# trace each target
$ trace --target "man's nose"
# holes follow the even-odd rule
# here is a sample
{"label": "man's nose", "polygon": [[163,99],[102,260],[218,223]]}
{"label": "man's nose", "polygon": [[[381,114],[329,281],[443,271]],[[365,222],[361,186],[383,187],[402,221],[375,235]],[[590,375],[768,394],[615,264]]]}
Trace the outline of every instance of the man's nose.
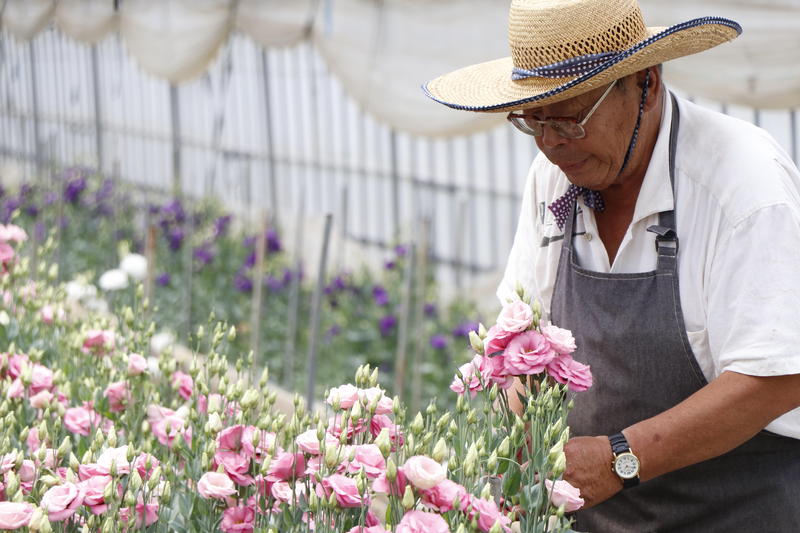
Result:
{"label": "man's nose", "polygon": [[552,148],[561,144],[565,143],[569,140],[563,137],[552,128],[549,124],[545,124],[542,128],[542,135],[540,136],[541,142],[545,147]]}

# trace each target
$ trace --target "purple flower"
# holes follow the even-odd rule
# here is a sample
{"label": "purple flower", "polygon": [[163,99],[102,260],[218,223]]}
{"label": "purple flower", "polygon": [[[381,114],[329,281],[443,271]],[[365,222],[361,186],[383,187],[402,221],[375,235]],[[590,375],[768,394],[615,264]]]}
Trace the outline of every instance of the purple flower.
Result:
{"label": "purple flower", "polygon": [[375,303],[379,306],[386,306],[389,302],[389,297],[388,293],[385,288],[379,285],[374,286],[372,293]]}
{"label": "purple flower", "polygon": [[206,243],[194,249],[194,258],[198,260],[201,264],[201,266],[206,266],[214,260],[215,254],[208,243]]}
{"label": "purple flower", "polygon": [[243,243],[244,247],[249,248],[255,247],[254,246],[256,242],[256,237],[254,236],[249,236],[244,239]]}
{"label": "purple flower", "polygon": [[34,218],[38,216],[39,212],[39,208],[34,204],[29,204],[29,205],[25,207],[25,212],[30,216]]}
{"label": "purple flower", "polygon": [[329,341],[334,337],[338,335],[341,331],[341,327],[337,325],[333,325],[326,331],[325,336],[326,340]]}
{"label": "purple flower", "polygon": [[183,223],[186,218],[186,214],[181,202],[177,199],[176,199],[162,207],[161,213],[165,220],[172,220],[178,223]]}
{"label": "purple flower", "polygon": [[439,334],[434,334],[430,339],[430,344],[433,349],[441,350],[447,347],[448,341],[447,337],[443,335]]}
{"label": "purple flower", "polygon": [[252,251],[246,258],[243,266],[248,269],[253,268],[256,262],[256,252]]}
{"label": "purple flower", "polygon": [[384,268],[387,270],[392,270],[396,268],[396,264],[395,261],[391,260],[384,262]]}
{"label": "purple flower", "polygon": [[240,272],[234,276],[233,284],[235,288],[241,292],[248,293],[252,291],[253,287],[253,283],[251,279],[247,276]]}
{"label": "purple flower", "polygon": [[38,242],[42,242],[45,240],[47,233],[45,224],[40,221],[35,224],[34,231],[35,238]]}
{"label": "purple flower", "polygon": [[396,245],[394,249],[395,254],[399,257],[404,257],[407,253],[407,247],[404,245]]}
{"label": "purple flower", "polygon": [[184,237],[184,233],[182,229],[178,227],[171,229],[167,235],[169,246],[172,251],[177,251],[181,248],[183,241]]}
{"label": "purple flower", "polygon": [[74,204],[78,203],[81,194],[86,188],[86,180],[84,176],[79,175],[76,177],[68,180],[64,188],[64,200],[69,203]]}
{"label": "purple flower", "polygon": [[425,316],[430,317],[432,317],[436,315],[437,309],[435,304],[431,302],[427,302],[424,306],[424,312]]}
{"label": "purple flower", "polygon": [[336,292],[342,291],[348,288],[348,282],[346,273],[338,275],[325,287],[324,292],[327,296]]}
{"label": "purple flower", "polygon": [[158,286],[164,287],[169,285],[171,280],[170,274],[165,272],[161,274],[156,277],[155,281]]}
{"label": "purple flower", "polygon": [[267,252],[272,253],[281,251],[282,247],[277,231],[273,229],[269,229],[266,236],[267,242]]}
{"label": "purple flower", "polygon": [[467,321],[463,322],[455,327],[452,332],[453,337],[458,338],[468,337],[470,331],[478,331],[479,327],[479,323],[476,321]]}
{"label": "purple flower", "polygon": [[[58,196],[55,192],[51,191],[48,191],[44,196],[43,201],[43,205],[46,206],[50,206],[54,204],[57,200]],[[2,194],[0,191],[0,196],[2,196]]]}
{"label": "purple flower", "polygon": [[284,284],[282,280],[272,275],[267,275],[264,282],[267,287],[270,291],[276,292],[281,290],[284,288]]}
{"label": "purple flower", "polygon": [[226,233],[231,221],[231,215],[225,215],[217,218],[214,222],[214,235],[218,237]]}
{"label": "purple flower", "polygon": [[397,318],[392,315],[387,315],[379,320],[379,328],[382,336],[385,337],[389,336],[393,331],[397,323]]}

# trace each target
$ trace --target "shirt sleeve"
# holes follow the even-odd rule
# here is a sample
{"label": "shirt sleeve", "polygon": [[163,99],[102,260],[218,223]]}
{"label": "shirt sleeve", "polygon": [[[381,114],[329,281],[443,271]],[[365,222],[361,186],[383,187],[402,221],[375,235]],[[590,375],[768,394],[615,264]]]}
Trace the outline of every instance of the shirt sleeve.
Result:
{"label": "shirt sleeve", "polygon": [[537,194],[535,189],[537,164],[535,160],[529,170],[524,188],[521,208],[515,235],[502,280],[497,290],[497,295],[502,305],[510,299],[514,299],[517,285],[522,285],[532,296],[541,300],[541,295],[535,273],[535,255],[538,251],[538,245],[542,237],[542,228],[537,215]]}
{"label": "shirt sleeve", "polygon": [[761,208],[735,224],[726,243],[717,249],[709,275],[707,319],[709,344],[716,361],[718,373],[728,370],[755,376],[774,376],[800,373],[800,265],[800,207],[788,202]]}

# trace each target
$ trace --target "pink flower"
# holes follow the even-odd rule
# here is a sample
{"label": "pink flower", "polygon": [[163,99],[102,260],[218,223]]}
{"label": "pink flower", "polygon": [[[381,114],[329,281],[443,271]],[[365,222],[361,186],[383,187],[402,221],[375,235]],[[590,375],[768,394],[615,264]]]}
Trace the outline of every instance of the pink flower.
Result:
{"label": "pink flower", "polygon": [[165,445],[171,448],[176,437],[182,436],[187,444],[191,444],[192,436],[191,427],[187,427],[186,418],[188,415],[188,410],[184,406],[176,411],[158,406],[152,405],[148,407],[148,417],[153,433],[157,438],[161,444]]}
{"label": "pink flower", "polygon": [[[299,449],[310,455],[320,455],[321,451],[320,441],[317,438],[317,432],[315,429],[311,429],[297,436],[295,440]],[[326,432],[324,436],[324,440],[326,448],[334,447],[335,448],[339,446],[339,440],[329,433]]]}
{"label": "pink flower", "polygon": [[127,375],[132,376],[139,375],[143,373],[147,370],[148,366],[147,361],[141,354],[132,353],[128,355]]}
{"label": "pink flower", "polygon": [[396,529],[396,533],[450,533],[449,527],[444,519],[438,514],[415,510],[412,510],[405,513]]}
{"label": "pink flower", "polygon": [[570,390],[577,392],[581,392],[586,390],[592,386],[592,375],[589,366],[576,361],[570,355],[561,355],[550,362],[547,368],[548,373],[553,379],[562,384],[566,384]]}
{"label": "pink flower", "polygon": [[7,358],[8,372],[11,378],[18,378],[21,374],[23,367],[29,363],[29,359],[27,355],[23,354],[15,354]]}
{"label": "pink flower", "polygon": [[379,493],[402,497],[408,482],[402,468],[398,468],[397,472],[397,476],[394,482],[390,483],[386,477],[386,473],[384,472],[379,475],[374,481],[372,485],[372,490],[377,493]]}
{"label": "pink flower", "polygon": [[326,401],[329,405],[333,405],[335,397],[339,399],[339,408],[344,409],[350,409],[359,399],[359,389],[351,384],[346,384],[330,390],[328,397]]}
{"label": "pink flower", "polygon": [[66,409],[64,416],[64,425],[70,432],[85,436],[89,436],[92,428],[100,424],[101,418],[99,414],[94,411],[89,403],[84,403],[84,406],[74,407]]}
{"label": "pink flower", "polygon": [[0,530],[13,530],[24,527],[28,525],[32,516],[34,508],[30,503],[21,503],[2,501],[0,504]]}
{"label": "pink flower", "polygon": [[127,382],[123,380],[111,384],[104,390],[104,396],[109,400],[109,408],[111,412],[122,412],[126,407],[130,399],[130,394],[127,387]]}
{"label": "pink flower", "polygon": [[[135,458],[131,464],[131,468],[136,469],[142,479],[145,480],[149,479],[155,469],[160,466],[160,461],[155,457],[147,453],[142,453]],[[150,466],[148,467],[148,461]]]}
{"label": "pink flower", "polygon": [[197,485],[198,492],[203,498],[208,499],[216,498],[217,499],[223,499],[236,493],[237,491],[232,480],[225,473],[211,472],[207,472],[202,476]]}
{"label": "pink flower", "polygon": [[[447,512],[455,509],[461,511],[465,510],[469,502],[468,492],[463,486],[448,479],[445,479],[430,489],[421,491],[422,497],[422,501],[430,508],[441,513]],[[454,509],[454,502],[458,501],[458,507]]]}
{"label": "pink flower", "polygon": [[493,325],[488,331],[486,336],[484,339],[484,355],[488,356],[500,353],[504,351],[508,344],[517,334],[513,332],[509,332],[502,329],[498,325]]}
{"label": "pink flower", "polygon": [[40,318],[43,323],[50,325],[54,323],[54,308],[50,304],[46,304],[41,308],[40,313]]}
{"label": "pink flower", "polygon": [[83,502],[86,490],[84,486],[74,484],[74,483],[67,482],[61,485],[56,485],[47,490],[42,497],[41,502],[41,507],[47,511],[48,519],[52,522],[62,521],[72,516],[76,510]]}
{"label": "pink flower", "polygon": [[7,225],[0,225],[0,241],[6,242],[10,241],[18,243],[25,241],[27,237],[25,230],[18,226],[13,224],[9,224]]}
{"label": "pink flower", "polygon": [[281,452],[276,455],[271,462],[266,478],[270,482],[285,481],[298,477],[302,477],[305,470],[305,460],[302,453],[297,453],[293,454],[288,452]]}
{"label": "pink flower", "polygon": [[11,261],[15,256],[15,252],[12,246],[5,242],[0,242],[0,263],[5,265]]}
{"label": "pink flower", "polygon": [[396,424],[386,415],[375,415],[370,421],[370,432],[373,437],[377,437],[384,428],[388,429],[391,442],[393,446],[393,452],[399,446],[403,446],[404,440],[401,427]]}
{"label": "pink flower", "polygon": [[393,409],[393,402],[392,398],[387,397],[382,389],[378,387],[374,387],[366,389],[361,389],[359,392],[360,399],[364,406],[368,408],[374,401],[376,406],[375,414],[382,414],[384,415],[392,413]]}
{"label": "pink flower", "polygon": [[584,504],[584,499],[580,497],[580,490],[564,480],[558,480],[554,482],[550,479],[546,479],[545,484],[551,503],[556,507],[565,506],[565,512],[572,512],[581,508]]}
{"label": "pink flower", "polygon": [[83,353],[93,353],[96,355],[104,355],[115,347],[115,335],[113,331],[109,330],[102,330],[95,329],[87,331],[83,346]]}
{"label": "pink flower", "polygon": [[25,388],[20,379],[18,378],[11,383],[7,392],[7,399],[18,399],[23,397],[25,393]]}
{"label": "pink flower", "polygon": [[532,375],[541,373],[545,370],[556,354],[543,335],[536,331],[526,331],[515,337],[507,346],[505,362],[507,372],[517,375]]}
{"label": "pink flower", "polygon": [[248,474],[250,467],[250,459],[246,454],[233,451],[220,450],[215,453],[214,460],[216,466],[222,465],[228,476],[237,484],[241,486],[250,486],[253,482],[253,478]]}
{"label": "pink flower", "polygon": [[469,516],[471,520],[477,516],[478,528],[483,532],[487,532],[498,522],[505,531],[510,531],[509,525],[512,521],[501,513],[494,501],[487,500],[473,497],[470,502],[471,507]]}
{"label": "pink flower", "polygon": [[222,430],[217,436],[217,450],[232,451],[239,452],[242,447],[242,438],[244,426],[240,424],[236,425],[230,426]]}
{"label": "pink flower", "polygon": [[369,527],[356,526],[350,529],[347,533],[391,533],[380,525],[376,525]]}
{"label": "pink flower", "polygon": [[[135,528],[140,528],[144,525],[145,527],[155,523],[158,519],[158,511],[159,507],[158,503],[149,503],[145,505],[143,502],[137,502],[135,509],[136,518],[135,523]],[[123,523],[127,524],[130,519],[130,509],[126,507],[120,509],[119,512],[120,519]]]}
{"label": "pink flower", "polygon": [[550,324],[541,328],[541,332],[555,351],[559,354],[571,354],[576,348],[575,340],[570,330],[563,329]]}
{"label": "pink flower", "polygon": [[[359,507],[363,505],[362,498],[358,490],[355,480],[340,474],[332,474],[322,480],[322,486],[325,491],[326,497],[332,493],[335,495],[338,505],[345,508]],[[365,500],[369,495],[365,494]]]}
{"label": "pink flower", "polygon": [[441,464],[427,456],[418,455],[407,459],[403,467],[403,472],[410,482],[416,487],[423,490],[427,490],[431,489],[446,478],[446,470]]}
{"label": "pink flower", "polygon": [[[94,475],[84,480],[80,483],[85,488],[85,495],[83,504],[88,507],[92,514],[97,515],[105,513],[109,505],[105,502],[104,495],[105,489],[112,480],[110,475]],[[120,492],[122,487],[120,486]]]}
{"label": "pink flower", "polygon": [[43,390],[47,390],[52,391],[53,387],[53,372],[46,367],[40,364],[34,364],[32,367],[31,383],[30,388],[30,394],[34,395]]}
{"label": "pink flower", "polygon": [[377,445],[373,444],[357,445],[354,448],[353,460],[347,466],[348,472],[355,474],[363,469],[367,477],[372,479],[376,478],[386,470],[386,464],[384,458]]}
{"label": "pink flower", "polygon": [[[243,431],[242,438],[242,450],[251,458],[259,460],[268,454],[272,454],[276,451],[275,444],[276,435],[273,433],[261,430],[253,426],[246,426]],[[258,439],[255,438],[257,433]]]}
{"label": "pink flower", "polygon": [[36,409],[44,409],[49,405],[53,398],[53,394],[47,390],[43,390],[38,393],[32,396],[29,400],[32,407]]}
{"label": "pink flower", "polygon": [[228,507],[223,513],[223,517],[219,528],[225,533],[232,533],[237,532],[248,533],[252,533],[254,529],[255,513],[255,508],[251,506]]}
{"label": "pink flower", "polygon": [[501,329],[507,332],[514,333],[525,331],[531,324],[533,320],[533,312],[530,306],[522,301],[518,300],[506,305],[505,305],[498,316],[496,325]]}
{"label": "pink flower", "polygon": [[190,400],[193,390],[193,380],[191,376],[180,371],[176,371],[172,376],[172,384],[173,388],[177,388],[180,396],[185,400]]}
{"label": "pink flower", "polygon": [[489,385],[492,377],[493,367],[489,364],[484,363],[484,357],[480,355],[475,355],[472,361],[460,366],[458,370],[461,375],[456,374],[449,388],[460,395],[462,395],[468,390],[473,399],[477,393]]}
{"label": "pink flower", "polygon": [[109,473],[111,468],[111,464],[114,463],[118,474],[126,474],[130,473],[130,464],[127,458],[128,450],[128,445],[114,448],[106,448],[98,458],[96,462],[99,472]]}

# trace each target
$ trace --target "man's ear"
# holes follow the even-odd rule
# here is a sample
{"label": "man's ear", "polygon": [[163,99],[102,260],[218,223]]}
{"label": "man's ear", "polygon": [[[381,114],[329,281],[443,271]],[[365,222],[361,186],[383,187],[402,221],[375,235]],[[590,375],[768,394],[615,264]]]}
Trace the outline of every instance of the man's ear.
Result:
{"label": "man's ear", "polygon": [[[661,69],[657,66],[653,66],[636,73],[637,86],[642,90],[644,87],[645,79],[648,79],[648,93],[644,108],[647,112],[654,107],[660,100],[662,90]],[[649,80],[647,74],[649,71]]]}

